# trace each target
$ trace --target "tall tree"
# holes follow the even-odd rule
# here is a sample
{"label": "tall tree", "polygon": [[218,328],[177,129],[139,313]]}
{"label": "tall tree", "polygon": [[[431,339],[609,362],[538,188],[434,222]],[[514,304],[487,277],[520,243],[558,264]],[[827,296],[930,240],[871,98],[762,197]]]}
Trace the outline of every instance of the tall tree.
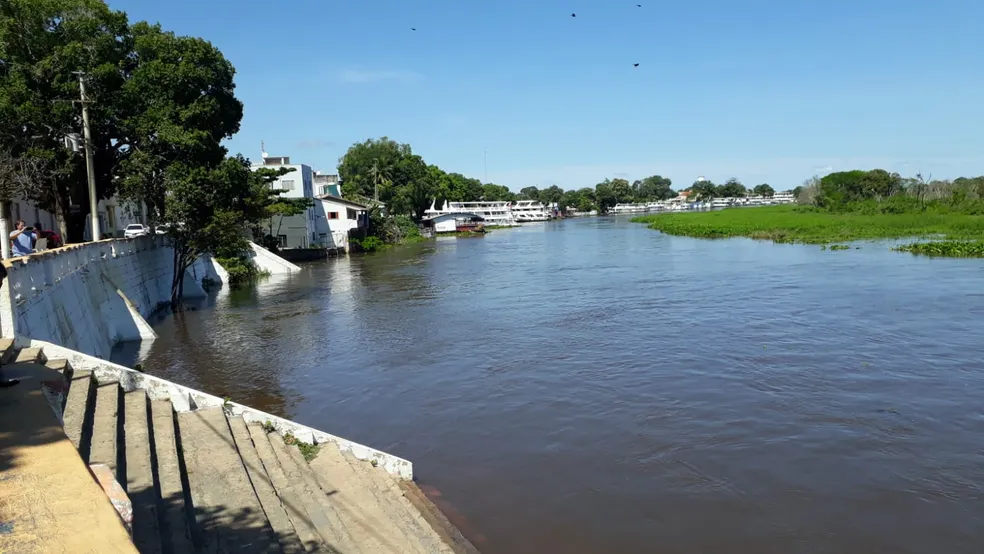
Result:
{"label": "tall tree", "polygon": [[595,190],[595,199],[598,209],[602,213],[607,213],[611,207],[618,203],[618,199],[612,187],[612,181],[605,179],[605,181],[596,185]]}
{"label": "tall tree", "polygon": [[736,178],[730,178],[725,184],[720,186],[717,192],[719,196],[727,198],[737,198],[746,196],[747,191],[743,184]]}
{"label": "tall tree", "polygon": [[668,178],[663,177],[659,175],[654,175],[633,183],[633,192],[637,201],[653,201],[666,200],[676,197],[676,193],[672,188],[672,181]]}
{"label": "tall tree", "polygon": [[[398,164],[404,159],[412,155],[411,147],[407,144],[402,144],[385,137],[377,139],[370,138],[363,142],[353,144],[339,161],[338,171],[344,196],[351,199],[374,199],[376,188],[400,187],[404,183],[398,183],[395,174]],[[386,187],[379,187],[381,181],[377,178],[381,173],[389,182]],[[384,196],[380,191],[380,200]]]}
{"label": "tall tree", "polygon": [[179,163],[211,168],[225,162],[226,150],[220,142],[238,131],[242,115],[243,105],[234,95],[234,68],[214,46],[200,38],[178,36],[159,27],[142,22],[132,26],[133,53],[126,63],[127,77],[120,94],[122,104],[119,122],[120,137],[115,145],[125,154],[119,166],[121,196],[134,202],[144,202],[152,223],[162,218],[168,186],[170,168]]}
{"label": "tall tree", "polygon": [[627,180],[622,178],[617,178],[610,181],[612,192],[615,196],[617,203],[632,202],[632,190],[631,186]]}
{"label": "tall tree", "polygon": [[707,201],[720,195],[719,188],[711,180],[698,180],[690,188],[692,199],[699,201]]}
{"label": "tall tree", "polygon": [[114,171],[122,155],[117,125],[118,93],[125,76],[123,69],[128,60],[132,39],[125,13],[110,10],[101,0],[3,0],[0,4],[0,136],[13,157],[29,151],[45,161],[53,181],[38,190],[31,200],[56,215],[61,233],[69,240],[79,240],[89,208],[87,183],[84,157],[65,148],[64,137],[82,133],[78,72],[84,72],[87,85],[98,194],[101,199],[110,196],[115,188]]}
{"label": "tall tree", "polygon": [[758,185],[753,188],[753,193],[765,197],[772,197],[775,193],[774,189],[768,184],[764,183],[759,185]]}
{"label": "tall tree", "polygon": [[521,189],[518,195],[518,199],[523,200],[538,200],[540,197],[540,192],[537,186],[528,186]]}

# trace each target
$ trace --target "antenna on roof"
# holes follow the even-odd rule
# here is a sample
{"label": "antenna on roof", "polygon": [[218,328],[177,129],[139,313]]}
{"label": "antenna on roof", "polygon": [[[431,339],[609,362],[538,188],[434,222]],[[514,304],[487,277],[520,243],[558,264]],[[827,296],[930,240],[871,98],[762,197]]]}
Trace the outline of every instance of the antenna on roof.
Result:
{"label": "antenna on roof", "polygon": [[265,147],[264,141],[261,140],[261,154],[263,158],[267,158],[268,157],[268,153],[266,152]]}

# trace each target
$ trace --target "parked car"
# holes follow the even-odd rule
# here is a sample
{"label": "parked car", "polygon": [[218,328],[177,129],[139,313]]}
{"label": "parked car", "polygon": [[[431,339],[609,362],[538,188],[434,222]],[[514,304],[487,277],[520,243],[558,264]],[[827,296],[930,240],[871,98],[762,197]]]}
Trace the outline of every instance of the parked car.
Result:
{"label": "parked car", "polygon": [[124,238],[134,238],[149,235],[149,228],[141,224],[137,223],[138,224],[130,224],[125,228],[124,233]]}

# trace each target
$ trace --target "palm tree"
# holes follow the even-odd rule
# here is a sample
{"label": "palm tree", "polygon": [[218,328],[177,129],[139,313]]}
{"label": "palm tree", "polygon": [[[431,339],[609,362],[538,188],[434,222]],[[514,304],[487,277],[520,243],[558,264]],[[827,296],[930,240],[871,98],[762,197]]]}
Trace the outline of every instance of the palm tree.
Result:
{"label": "palm tree", "polygon": [[374,187],[374,196],[373,198],[377,203],[379,199],[379,187],[388,185],[390,181],[387,174],[387,170],[381,169],[379,163],[378,159],[374,160],[373,164],[369,171],[369,178]]}

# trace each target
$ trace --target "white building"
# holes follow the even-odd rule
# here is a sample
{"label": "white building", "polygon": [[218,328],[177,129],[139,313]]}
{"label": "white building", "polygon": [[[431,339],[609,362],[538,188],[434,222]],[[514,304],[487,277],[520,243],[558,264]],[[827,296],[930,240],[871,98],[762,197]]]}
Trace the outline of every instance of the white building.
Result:
{"label": "white building", "polygon": [[331,195],[321,195],[315,200],[316,220],[316,244],[330,248],[343,248],[348,249],[348,236],[351,229],[368,228],[368,207],[360,204]]}
{"label": "white building", "polygon": [[[270,185],[271,190],[281,190],[281,198],[314,198],[314,173],[310,166],[302,164],[292,164],[289,157],[283,156],[268,156],[264,151],[262,164],[253,164],[253,170],[266,167],[273,169],[284,167],[290,168],[294,170],[280,177]],[[305,248],[318,243],[317,222],[317,206],[307,209],[305,214],[289,217],[284,217],[282,222],[278,220],[274,222],[274,229],[281,248]]]}

